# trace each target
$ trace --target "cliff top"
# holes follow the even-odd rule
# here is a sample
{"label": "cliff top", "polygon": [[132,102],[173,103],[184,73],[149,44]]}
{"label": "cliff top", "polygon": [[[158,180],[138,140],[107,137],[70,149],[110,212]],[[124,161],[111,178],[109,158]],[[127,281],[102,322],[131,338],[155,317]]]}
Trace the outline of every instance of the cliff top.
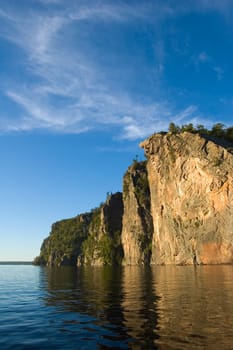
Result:
{"label": "cliff top", "polygon": [[[152,143],[153,145],[162,146],[162,144],[169,144],[176,149],[178,145],[185,147],[191,147],[192,151],[198,150],[202,150],[207,146],[218,149],[219,146],[229,152],[233,154],[233,137],[223,137],[225,136],[220,137],[210,133],[208,134],[203,134],[196,132],[182,131],[184,132],[176,132],[178,133],[170,132],[162,132],[156,133],[152,135],[145,140],[141,142],[139,146],[145,150],[145,155],[148,156],[150,152]],[[155,151],[154,146],[152,151]]]}
{"label": "cliff top", "polygon": [[217,123],[213,125],[211,129],[207,129],[202,125],[198,124],[195,128],[192,123],[179,126],[173,123],[169,124],[168,132],[161,131],[161,132],[153,134],[153,135],[139,145],[143,148],[145,143],[153,140],[160,139],[164,137],[168,139],[174,135],[179,135],[188,141],[188,137],[192,137],[192,140],[195,140],[192,135],[197,135],[196,141],[198,139],[202,138],[208,141],[211,141],[216,144],[226,148],[233,147],[233,126],[226,127],[221,123]]}
{"label": "cliff top", "polygon": [[139,144],[144,150],[145,156],[153,162],[156,162],[156,166],[161,169],[162,173],[167,177],[167,166],[172,168],[181,166],[182,162],[185,162],[191,159],[196,159],[198,163],[202,163],[213,176],[223,177],[223,179],[228,172],[232,173],[233,165],[233,142],[228,141],[228,140],[210,135],[202,135],[185,131],[180,133],[158,133],[151,136],[147,139]]}

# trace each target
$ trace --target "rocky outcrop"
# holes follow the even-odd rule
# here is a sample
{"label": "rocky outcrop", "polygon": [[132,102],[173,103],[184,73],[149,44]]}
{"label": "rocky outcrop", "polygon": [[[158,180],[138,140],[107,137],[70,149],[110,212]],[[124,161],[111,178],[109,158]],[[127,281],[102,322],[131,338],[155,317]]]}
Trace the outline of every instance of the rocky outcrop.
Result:
{"label": "rocky outcrop", "polygon": [[121,242],[122,220],[123,210],[122,195],[121,193],[117,193],[109,196],[105,204],[96,209],[89,225],[87,238],[82,245],[82,254],[78,257],[77,264],[80,265],[86,264],[91,265],[104,265],[121,264],[123,254]]}
{"label": "rocky outcrop", "polygon": [[134,161],[132,165],[128,169],[123,180],[123,195],[124,209],[122,233],[122,244],[124,252],[124,257],[123,264],[128,265],[147,264],[150,262],[152,245],[153,223],[150,208],[151,203],[149,186],[146,166],[146,162],[140,162]]}
{"label": "rocky outcrop", "polygon": [[70,219],[59,221],[53,224],[51,230],[49,237],[46,238],[42,244],[40,254],[39,256],[35,258],[34,263],[37,265],[58,266],[67,265],[76,265],[77,258],[81,255],[82,251],[82,244],[88,235],[88,229],[93,217],[94,213],[90,212],[92,213],[82,214]]}
{"label": "rocky outcrop", "polygon": [[122,222],[123,206],[121,193],[117,193],[109,195],[105,203],[94,209],[89,213],[78,215],[77,217],[57,222],[52,225],[52,229],[49,237],[45,239],[42,245],[40,255],[33,261],[37,265],[57,266],[68,265],[73,265],[88,264],[93,265],[120,264],[122,259],[123,254],[121,244],[120,236],[122,228]]}
{"label": "rocky outcrop", "polygon": [[57,265],[79,265],[88,264],[95,265],[118,264],[130,265],[147,264],[216,264],[233,263],[233,145],[219,139],[212,139],[208,136],[203,137],[196,133],[183,132],[178,134],[170,133],[154,134],[139,145],[144,149],[147,160],[142,162],[134,161],[125,174],[123,181],[123,194],[117,193],[109,196],[104,204],[88,213],[79,215],[74,218],[55,223],[49,236],[42,244],[40,256],[34,260],[36,264]]}
{"label": "rocky outcrop", "polygon": [[148,179],[151,197],[151,212],[154,228],[152,244],[151,264],[216,264],[233,262],[233,157],[231,153],[231,148],[228,149],[200,135],[191,133],[173,134],[169,133],[165,135],[157,134],[152,136],[141,144],[148,159],[147,163]]}

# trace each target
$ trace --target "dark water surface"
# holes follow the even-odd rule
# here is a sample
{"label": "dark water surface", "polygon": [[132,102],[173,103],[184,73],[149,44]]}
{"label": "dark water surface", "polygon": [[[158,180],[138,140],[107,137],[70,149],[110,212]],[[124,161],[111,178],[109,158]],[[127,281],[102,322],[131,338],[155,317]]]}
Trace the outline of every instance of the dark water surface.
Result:
{"label": "dark water surface", "polygon": [[150,268],[136,267],[114,268],[82,268],[78,269],[66,267],[53,269],[19,265],[12,266],[0,265],[0,350],[15,349],[148,349],[233,349],[233,266],[166,267],[154,267]]}

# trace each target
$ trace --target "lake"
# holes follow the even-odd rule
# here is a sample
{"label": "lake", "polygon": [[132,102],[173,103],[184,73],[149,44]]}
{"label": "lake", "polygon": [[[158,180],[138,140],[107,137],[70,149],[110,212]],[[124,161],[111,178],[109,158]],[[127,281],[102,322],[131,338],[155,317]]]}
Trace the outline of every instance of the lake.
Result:
{"label": "lake", "polygon": [[45,268],[28,265],[0,265],[0,349],[6,350],[37,349],[89,349],[183,349],[233,349],[233,266],[196,266],[126,267],[115,268],[109,267],[95,267],[72,268],[68,267],[54,268]]}

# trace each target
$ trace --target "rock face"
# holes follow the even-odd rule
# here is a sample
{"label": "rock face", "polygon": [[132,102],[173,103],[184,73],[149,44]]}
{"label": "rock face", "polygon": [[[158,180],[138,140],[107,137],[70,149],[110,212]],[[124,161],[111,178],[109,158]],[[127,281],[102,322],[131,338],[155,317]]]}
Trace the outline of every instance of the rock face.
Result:
{"label": "rock face", "polygon": [[92,265],[102,265],[121,264],[123,254],[121,242],[122,220],[123,210],[122,193],[117,193],[110,196],[105,203],[96,209],[89,225],[87,238],[82,245],[82,252],[78,258],[77,263],[79,265],[85,264]]}
{"label": "rock face", "polygon": [[49,237],[45,239],[41,247],[40,255],[35,259],[34,263],[38,265],[56,266],[88,264],[93,265],[120,264],[123,255],[120,237],[122,226],[122,222],[123,206],[121,193],[115,193],[107,198],[106,202],[99,207],[94,209],[89,213],[78,215],[77,217],[57,222],[52,225],[52,229]]}
{"label": "rock face", "polygon": [[185,133],[175,135],[169,133],[165,135],[156,134],[140,144],[144,149],[148,160],[147,164],[148,178],[151,196],[151,212],[154,228],[152,244],[151,264],[217,264],[233,262],[233,157],[230,151],[214,142],[202,137],[197,134]]}
{"label": "rock face", "polygon": [[43,243],[42,243],[40,255],[36,257],[34,263],[40,265],[56,266],[67,265],[76,265],[76,261],[78,256],[80,256],[82,249],[81,249],[83,241],[87,238],[88,234],[88,228],[94,213],[88,213],[86,214],[82,214],[74,218],[69,219],[60,221],[53,224],[49,237],[45,239]]}
{"label": "rock face", "polygon": [[195,134],[184,132],[179,134],[164,133],[154,134],[139,145],[144,149],[147,160],[142,162],[134,161],[125,174],[123,181],[123,194],[119,193],[109,196],[104,204],[88,213],[79,215],[74,218],[58,222],[53,225],[50,235],[42,244],[40,256],[34,260],[36,264],[57,265],[76,265],[89,264],[94,265],[117,264],[133,265],[142,264],[212,264],[233,263],[233,144],[227,144],[220,140],[212,139]]}
{"label": "rock face", "polygon": [[138,162],[134,161],[133,165],[129,167],[124,177],[123,184],[123,197],[124,209],[122,233],[122,244],[124,252],[124,258],[123,263],[127,265],[148,264],[151,258],[152,239],[153,229],[153,222],[150,209],[151,203],[149,186],[146,166],[146,162]]}

